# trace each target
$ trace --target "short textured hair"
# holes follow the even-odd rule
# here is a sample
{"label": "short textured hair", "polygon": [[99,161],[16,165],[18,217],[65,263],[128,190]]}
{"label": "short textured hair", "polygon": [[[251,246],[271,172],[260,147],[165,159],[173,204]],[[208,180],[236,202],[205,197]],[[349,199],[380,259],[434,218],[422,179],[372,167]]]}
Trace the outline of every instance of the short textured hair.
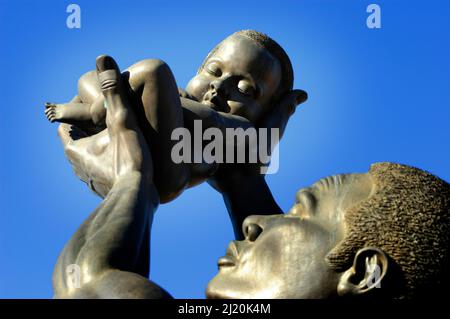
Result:
{"label": "short textured hair", "polygon": [[[274,99],[276,100],[291,90],[292,90],[294,78],[292,65],[290,60],[287,54],[281,46],[274,40],[267,35],[263,33],[253,30],[242,30],[234,33],[227,38],[237,35],[243,36],[253,40],[256,44],[265,49],[276,59],[279,61],[281,69],[281,79],[280,84],[278,89],[275,93]],[[211,50],[203,62],[198,71],[198,73],[201,71],[211,56],[213,56],[223,42],[223,40]]]}
{"label": "short textured hair", "polygon": [[351,266],[354,256],[359,249],[370,246],[375,246],[381,249],[396,263],[404,278],[403,291],[397,298],[411,298],[423,293],[431,287],[439,287],[447,277],[450,239],[450,185],[436,176],[419,169],[403,165],[391,163],[378,163],[371,166],[369,173],[375,182],[375,192],[367,199],[348,209],[344,214],[344,219],[346,230],[344,238],[327,256],[327,261],[331,267],[337,271],[343,271]]}

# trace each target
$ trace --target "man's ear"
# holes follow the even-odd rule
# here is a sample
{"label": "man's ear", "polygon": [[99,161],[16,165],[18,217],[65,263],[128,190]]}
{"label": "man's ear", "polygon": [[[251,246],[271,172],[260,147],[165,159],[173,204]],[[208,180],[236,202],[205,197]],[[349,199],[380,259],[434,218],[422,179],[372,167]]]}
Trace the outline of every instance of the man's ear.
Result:
{"label": "man's ear", "polygon": [[338,283],[337,292],[339,296],[351,296],[362,295],[372,291],[378,288],[382,288],[383,282],[388,271],[388,266],[389,262],[388,257],[381,249],[374,247],[366,247],[361,249],[356,253],[353,264],[350,268],[343,273]]}

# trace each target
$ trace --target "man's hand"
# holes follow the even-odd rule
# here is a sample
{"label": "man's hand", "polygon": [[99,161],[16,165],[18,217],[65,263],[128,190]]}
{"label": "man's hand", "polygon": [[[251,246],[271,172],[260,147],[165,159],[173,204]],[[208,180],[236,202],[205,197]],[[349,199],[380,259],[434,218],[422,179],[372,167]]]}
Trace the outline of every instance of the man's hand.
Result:
{"label": "man's hand", "polygon": [[294,113],[298,105],[306,101],[308,97],[307,93],[303,90],[295,89],[297,90],[292,90],[286,94],[272,107],[270,111],[257,126],[264,128],[279,128],[279,137],[281,141],[281,139],[284,133],[287,124],[290,118]]}
{"label": "man's hand", "polygon": [[105,105],[108,109],[106,119],[107,128],[99,133],[88,136],[76,127],[66,124],[61,124],[58,130],[59,135],[62,141],[66,155],[72,165],[77,176],[88,184],[92,190],[104,198],[119,176],[126,174],[132,171],[138,172],[145,178],[151,181],[153,176],[152,158],[147,144],[140,130],[133,112],[130,107],[119,70],[115,62],[111,57],[102,56],[97,59],[97,74],[105,101]]}

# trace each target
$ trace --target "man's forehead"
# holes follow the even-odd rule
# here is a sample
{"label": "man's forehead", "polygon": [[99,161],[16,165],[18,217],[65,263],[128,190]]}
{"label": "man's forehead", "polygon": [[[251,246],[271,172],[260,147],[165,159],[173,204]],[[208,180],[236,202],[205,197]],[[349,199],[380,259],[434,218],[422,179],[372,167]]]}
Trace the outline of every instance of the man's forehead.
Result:
{"label": "man's forehead", "polygon": [[335,202],[339,204],[342,209],[354,203],[365,199],[369,197],[373,191],[374,187],[370,174],[364,173],[355,173],[353,174],[343,174],[330,176],[323,178],[306,188],[303,188],[297,191],[296,196],[296,201],[297,203],[306,198],[307,199],[312,198],[316,201],[318,201],[330,203]]}
{"label": "man's forehead", "polygon": [[318,195],[323,192],[330,190],[337,191],[339,186],[343,183],[345,176],[341,175],[334,175],[332,176],[325,177],[317,181],[308,187],[302,188],[297,191],[296,196],[296,201],[298,202],[302,196],[306,195]]}

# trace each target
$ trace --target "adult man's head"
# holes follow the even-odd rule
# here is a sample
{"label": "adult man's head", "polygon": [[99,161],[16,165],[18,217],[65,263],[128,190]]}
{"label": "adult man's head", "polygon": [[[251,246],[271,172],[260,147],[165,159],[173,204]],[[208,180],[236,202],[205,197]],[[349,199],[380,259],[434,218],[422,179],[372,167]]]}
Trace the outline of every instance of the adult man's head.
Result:
{"label": "adult man's head", "polygon": [[448,266],[448,252],[450,240],[450,184],[424,171],[403,165],[388,163],[380,163],[372,165],[367,174],[351,174],[328,177],[297,193],[296,203],[287,215],[251,216],[242,224],[246,237],[244,241],[231,243],[225,256],[219,260],[219,272],[208,285],[207,297],[236,298],[327,298],[335,296],[385,296],[393,298],[412,297],[429,292],[440,285],[445,276],[445,271]]}

